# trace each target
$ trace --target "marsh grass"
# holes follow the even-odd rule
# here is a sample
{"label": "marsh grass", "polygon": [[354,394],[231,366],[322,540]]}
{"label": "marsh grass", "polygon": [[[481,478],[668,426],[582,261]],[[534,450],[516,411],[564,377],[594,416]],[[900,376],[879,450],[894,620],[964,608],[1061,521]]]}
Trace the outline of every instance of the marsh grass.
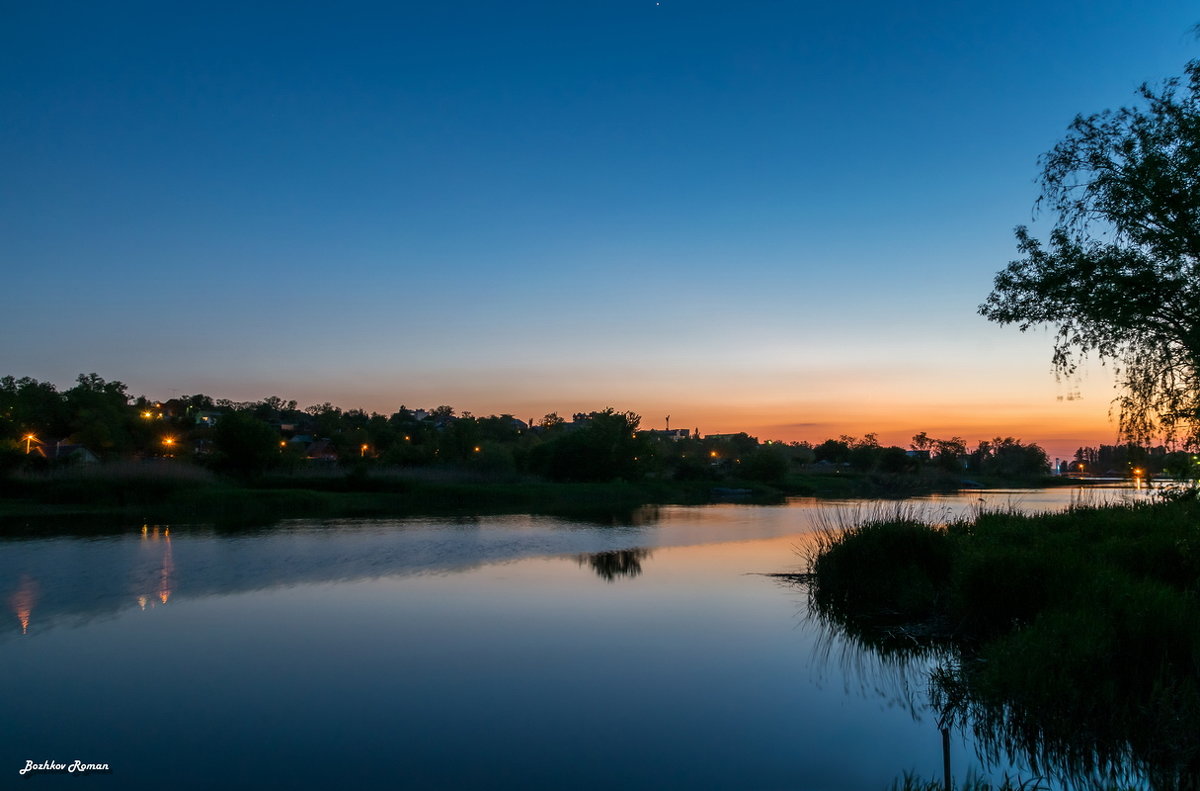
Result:
{"label": "marsh grass", "polygon": [[[1019,776],[1011,777],[1006,774],[998,781],[993,781],[976,773],[968,773],[961,783],[954,783],[952,787],[953,791],[1050,791],[1051,787],[1046,779],[1038,776],[1023,778]],[[923,778],[913,773],[905,773],[902,777],[894,781],[888,791],[945,791],[944,780]],[[1138,785],[1125,785],[1114,783],[1103,783],[1096,787],[1104,791],[1141,791]]]}
{"label": "marsh grass", "polygon": [[[956,782],[952,787],[954,791],[1047,791],[1051,787],[1044,784],[1044,779],[1039,777],[1025,778],[1004,776],[997,784],[975,773],[969,773],[960,784]],[[894,781],[888,791],[946,791],[943,780],[921,778],[914,773],[905,773],[902,777]]]}
{"label": "marsh grass", "polygon": [[951,542],[946,528],[926,521],[927,511],[905,504],[874,506],[869,510],[824,512],[819,516],[815,539],[809,546],[807,559],[812,579],[810,594],[819,611],[836,610],[859,614],[879,623],[921,621],[938,613],[948,586],[951,567]]}
{"label": "marsh grass", "polygon": [[926,644],[953,644],[957,659],[943,665],[933,679],[934,698],[943,719],[971,725],[983,750],[994,760],[1018,754],[1039,772],[1057,772],[1095,789],[1147,781],[1153,788],[1190,789],[1200,787],[1200,539],[1200,503],[1187,499],[1101,507],[1079,504],[1062,513],[1027,516],[1012,511],[982,511],[968,518],[927,525],[905,513],[826,530],[815,544],[810,562],[812,607],[826,622],[838,624],[855,643],[883,652],[908,650],[895,634],[923,636]]}

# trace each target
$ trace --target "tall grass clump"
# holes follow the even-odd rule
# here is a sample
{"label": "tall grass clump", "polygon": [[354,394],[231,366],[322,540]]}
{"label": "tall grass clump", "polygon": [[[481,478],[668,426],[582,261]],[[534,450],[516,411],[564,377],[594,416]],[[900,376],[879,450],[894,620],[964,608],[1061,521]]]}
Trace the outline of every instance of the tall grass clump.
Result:
{"label": "tall grass clump", "polygon": [[[1042,778],[1012,778],[1005,774],[999,782],[995,782],[970,771],[961,783],[954,783],[951,791],[1048,791],[1049,786],[1043,784]],[[894,781],[888,791],[947,791],[944,780],[922,778],[914,773],[907,772],[900,778]]]}
{"label": "tall grass clump", "polygon": [[843,612],[883,622],[923,620],[939,612],[947,591],[952,565],[952,544],[946,530],[928,525],[909,509],[896,509],[891,513],[881,512],[863,520],[827,523],[821,526],[809,558],[812,581],[809,592],[818,610]]}

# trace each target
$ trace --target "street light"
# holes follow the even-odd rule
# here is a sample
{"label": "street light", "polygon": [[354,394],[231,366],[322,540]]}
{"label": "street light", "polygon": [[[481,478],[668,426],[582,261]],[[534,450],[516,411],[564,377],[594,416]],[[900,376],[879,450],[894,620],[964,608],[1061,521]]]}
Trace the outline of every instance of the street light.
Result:
{"label": "street light", "polygon": [[37,441],[35,435],[31,433],[27,433],[23,438],[26,444],[26,454],[28,455],[31,451],[31,442]]}

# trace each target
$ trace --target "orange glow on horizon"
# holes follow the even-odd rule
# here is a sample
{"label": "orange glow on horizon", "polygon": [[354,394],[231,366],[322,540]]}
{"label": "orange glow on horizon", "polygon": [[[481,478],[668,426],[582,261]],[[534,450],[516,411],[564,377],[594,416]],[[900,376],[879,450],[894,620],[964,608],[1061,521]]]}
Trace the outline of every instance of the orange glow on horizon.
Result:
{"label": "orange glow on horizon", "polygon": [[[403,404],[410,410],[448,402],[459,414],[510,415],[535,423],[550,412],[563,416],[611,407],[641,415],[640,429],[663,429],[669,414],[671,427],[694,429],[701,435],[744,432],[761,440],[817,443],[844,435],[876,434],[881,444],[909,447],[913,435],[923,431],[933,438],[963,437],[972,448],[980,440],[1009,436],[1041,445],[1053,459],[1072,457],[1076,447],[1118,443],[1117,427],[1108,414],[1115,394],[1111,373],[1097,365],[1081,369],[1078,380],[1060,382],[1048,372],[1042,343],[1031,337],[1020,354],[961,356],[951,365],[939,361],[919,363],[847,352],[814,355],[790,345],[747,357],[725,366],[629,365],[600,369],[582,363],[548,373],[538,368],[449,370],[427,377],[420,383],[393,381],[368,371],[338,381],[359,383],[352,386],[324,383],[318,391],[293,393],[302,402],[328,402],[390,416]],[[245,396],[285,385],[274,381],[246,391]]]}

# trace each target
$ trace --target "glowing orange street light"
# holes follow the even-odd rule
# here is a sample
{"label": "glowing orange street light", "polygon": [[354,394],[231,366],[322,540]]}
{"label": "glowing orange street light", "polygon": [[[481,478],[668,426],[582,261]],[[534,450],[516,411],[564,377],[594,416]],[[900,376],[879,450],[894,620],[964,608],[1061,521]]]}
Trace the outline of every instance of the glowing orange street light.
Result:
{"label": "glowing orange street light", "polygon": [[360,450],[360,456],[365,457],[365,454],[368,448],[368,444],[362,444]]}
{"label": "glowing orange street light", "polygon": [[35,435],[31,433],[24,435],[23,439],[26,444],[26,454],[28,455],[31,451],[31,442],[37,441]]}
{"label": "glowing orange street light", "polygon": [[482,448],[479,446],[475,446],[474,448],[474,452],[477,453],[481,452]]}

